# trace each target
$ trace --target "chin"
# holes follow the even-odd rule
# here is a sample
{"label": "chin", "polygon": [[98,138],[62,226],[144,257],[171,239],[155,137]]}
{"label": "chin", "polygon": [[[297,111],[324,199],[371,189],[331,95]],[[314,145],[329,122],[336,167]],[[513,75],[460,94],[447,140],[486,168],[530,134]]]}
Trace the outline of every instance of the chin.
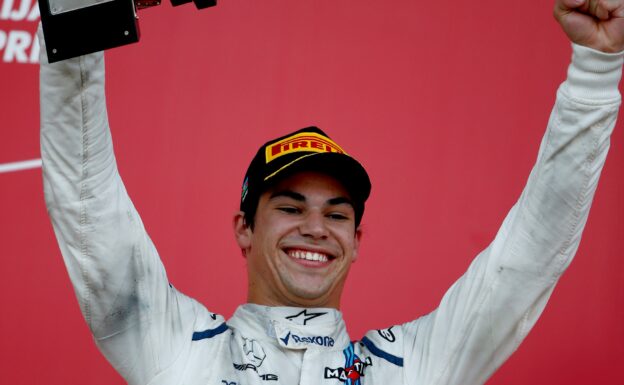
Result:
{"label": "chin", "polygon": [[331,302],[331,285],[327,284],[319,286],[317,285],[304,285],[300,284],[296,285],[290,285],[286,282],[285,287],[288,293],[288,297],[292,299],[293,302],[300,306],[331,307],[328,303]]}

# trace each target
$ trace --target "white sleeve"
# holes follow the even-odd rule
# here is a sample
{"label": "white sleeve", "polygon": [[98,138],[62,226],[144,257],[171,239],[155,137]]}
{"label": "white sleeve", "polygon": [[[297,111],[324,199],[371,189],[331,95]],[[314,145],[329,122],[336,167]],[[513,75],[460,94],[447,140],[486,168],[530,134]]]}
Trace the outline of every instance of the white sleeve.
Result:
{"label": "white sleeve", "polygon": [[501,364],[514,352],[538,319],[557,281],[572,259],[578,247],[601,171],[609,146],[609,138],[614,127],[620,103],[618,87],[623,59],[623,54],[606,54],[575,45],[567,80],[561,85],[537,159],[521,197],[508,214],[493,242],[473,262],[466,273],[450,288],[435,311],[415,321],[402,325],[398,330],[404,345],[406,383],[431,385],[454,384],[468,385],[484,383]]}
{"label": "white sleeve", "polygon": [[[40,79],[41,139],[45,200],[58,242],[82,312],[99,348],[116,369],[131,383],[146,383],[157,373],[171,364],[185,344],[190,343],[197,312],[204,308],[171,287],[157,252],[147,234],[118,174],[108,123],[104,90],[104,56],[101,52],[52,64],[48,63],[45,49],[42,45]],[[44,45],[40,27],[39,39]]]}

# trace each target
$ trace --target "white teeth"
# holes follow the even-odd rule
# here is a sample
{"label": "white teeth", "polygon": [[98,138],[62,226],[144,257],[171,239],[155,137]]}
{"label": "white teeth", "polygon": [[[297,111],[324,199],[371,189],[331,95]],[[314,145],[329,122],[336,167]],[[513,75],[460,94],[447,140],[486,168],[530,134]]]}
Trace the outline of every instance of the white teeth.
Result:
{"label": "white teeth", "polygon": [[289,255],[294,258],[312,261],[327,262],[328,260],[328,256],[324,254],[315,252],[307,251],[293,250],[289,252]]}

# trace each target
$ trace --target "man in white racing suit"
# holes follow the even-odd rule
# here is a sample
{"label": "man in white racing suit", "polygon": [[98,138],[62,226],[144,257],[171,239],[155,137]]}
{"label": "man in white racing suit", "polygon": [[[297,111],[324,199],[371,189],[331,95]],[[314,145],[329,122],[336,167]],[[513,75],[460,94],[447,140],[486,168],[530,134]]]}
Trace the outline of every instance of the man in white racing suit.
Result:
{"label": "man in white racing suit", "polygon": [[[239,307],[231,319],[225,320],[170,286],[164,268],[128,196],[117,171],[105,106],[103,53],[97,53],[49,65],[41,49],[41,143],[46,203],[82,312],[100,350],[129,384],[231,385],[270,384],[399,384],[428,385],[484,383],[518,346],[539,317],[557,281],[577,250],[607,151],[620,103],[619,87],[624,53],[624,0],[557,0],[554,13],[574,45],[567,80],[562,84],[536,162],[521,197],[508,214],[493,242],[475,259],[466,273],[450,288],[435,311],[412,322],[367,333],[361,341],[351,343],[339,310],[342,285],[357,251],[360,235],[358,226],[370,186],[365,171],[322,131],[309,127],[260,147],[258,169],[250,166],[243,188],[241,210],[234,220],[235,237],[249,264],[249,303]],[[268,171],[270,143],[289,153],[294,159]],[[303,159],[324,159],[330,154],[332,161],[317,163]],[[344,167],[331,168],[337,158],[345,161]],[[358,174],[351,181],[346,179],[345,170]],[[254,213],[244,211],[251,200]],[[269,184],[266,180],[288,170]]]}

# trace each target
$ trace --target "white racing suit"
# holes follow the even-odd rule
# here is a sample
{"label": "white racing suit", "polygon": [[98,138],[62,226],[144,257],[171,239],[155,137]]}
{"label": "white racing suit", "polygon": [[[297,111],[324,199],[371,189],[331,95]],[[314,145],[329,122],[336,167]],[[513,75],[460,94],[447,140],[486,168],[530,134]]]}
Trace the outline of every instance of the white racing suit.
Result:
{"label": "white racing suit", "polygon": [[105,106],[103,53],[94,54],[49,65],[42,48],[41,71],[41,141],[46,205],[83,314],[99,348],[116,369],[131,384],[187,385],[356,384],[468,385],[484,383],[523,340],[540,315],[556,283],[576,252],[607,151],[621,98],[617,88],[621,72],[622,54],[608,55],[575,45],[567,81],[558,90],[557,99],[537,160],[522,195],[507,216],[494,241],[474,261],[466,273],[450,288],[435,311],[414,321],[369,333],[360,341],[351,342],[339,311],[330,309],[273,308],[243,304],[228,322],[170,285],[161,262],[122,183],[115,162]]}

